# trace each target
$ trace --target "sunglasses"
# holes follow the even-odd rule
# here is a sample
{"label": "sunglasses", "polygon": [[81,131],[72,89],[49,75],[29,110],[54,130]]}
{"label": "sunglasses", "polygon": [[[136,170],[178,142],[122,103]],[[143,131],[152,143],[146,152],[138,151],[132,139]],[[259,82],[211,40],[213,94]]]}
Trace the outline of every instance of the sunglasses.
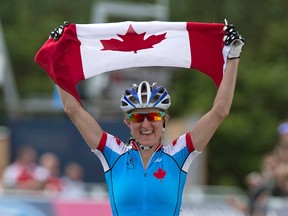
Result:
{"label": "sunglasses", "polygon": [[135,123],[139,123],[143,122],[146,117],[148,121],[153,122],[159,121],[165,116],[165,112],[159,111],[154,111],[156,112],[140,113],[131,113],[127,116],[130,121]]}

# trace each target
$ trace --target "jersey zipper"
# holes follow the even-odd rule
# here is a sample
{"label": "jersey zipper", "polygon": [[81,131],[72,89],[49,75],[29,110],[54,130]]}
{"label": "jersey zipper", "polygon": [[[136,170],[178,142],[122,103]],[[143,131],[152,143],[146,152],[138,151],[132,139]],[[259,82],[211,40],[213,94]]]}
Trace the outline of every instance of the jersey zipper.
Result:
{"label": "jersey zipper", "polygon": [[144,168],[144,165],[142,157],[140,151],[139,153],[141,160],[142,165],[144,172],[144,176],[146,179],[147,173],[148,172],[146,172],[149,165],[151,161],[151,160],[154,156],[155,152],[153,153],[150,159],[147,164],[146,168]]}

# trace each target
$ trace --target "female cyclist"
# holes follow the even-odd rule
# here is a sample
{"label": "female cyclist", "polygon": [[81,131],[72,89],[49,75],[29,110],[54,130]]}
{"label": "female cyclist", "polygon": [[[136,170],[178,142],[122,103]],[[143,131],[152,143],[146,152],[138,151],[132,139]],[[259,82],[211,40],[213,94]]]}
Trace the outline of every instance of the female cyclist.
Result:
{"label": "female cyclist", "polygon": [[100,159],[104,168],[106,180],[110,197],[110,201],[113,214],[122,216],[143,215],[156,216],[163,215],[167,216],[180,214],[180,210],[183,190],[188,169],[192,161],[205,147],[219,126],[228,115],[232,102],[236,80],[240,54],[244,41],[234,27],[229,25],[225,27],[226,35],[224,39],[227,45],[232,45],[228,58],[224,74],[211,110],[202,117],[190,131],[176,139],[169,145],[162,146],[161,138],[170,116],[166,113],[171,103],[170,96],[164,87],[144,81],[125,90],[121,99],[121,108],[125,114],[124,122],[130,129],[132,138],[128,146],[117,138],[104,131],[97,122],[70,93],[58,87],[65,112],[72,120],[91,149]]}

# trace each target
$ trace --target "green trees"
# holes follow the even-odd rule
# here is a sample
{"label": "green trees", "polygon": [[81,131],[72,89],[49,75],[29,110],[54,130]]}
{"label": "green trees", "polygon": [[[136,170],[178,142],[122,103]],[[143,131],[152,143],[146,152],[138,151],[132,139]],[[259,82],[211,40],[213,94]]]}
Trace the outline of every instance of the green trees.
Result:
{"label": "green trees", "polygon": [[[235,1],[218,1],[209,6],[209,1],[188,1],[182,12],[178,10],[173,10],[173,20],[181,16],[194,21],[222,22],[223,18],[227,18],[230,22],[234,24],[246,40],[242,55],[234,101],[230,114],[212,140],[208,148],[209,159],[208,164],[209,184],[235,184],[244,186],[244,177],[248,172],[259,169],[263,154],[268,151],[272,151],[274,146],[278,143],[277,125],[288,118],[288,88],[287,84],[288,72],[287,56],[288,44],[287,33],[288,16],[285,10],[288,3],[284,1]],[[215,88],[214,84],[201,75],[186,71],[180,71],[174,77],[173,90],[173,97],[177,102],[177,106],[172,106],[172,114],[177,115],[196,111],[205,112],[212,106],[211,102],[214,98]],[[187,93],[187,87],[192,90]],[[182,96],[185,89],[185,97]]]}
{"label": "green trees", "polygon": [[52,0],[47,1],[25,0],[21,1],[13,0],[8,1],[0,0],[0,18],[4,29],[5,37],[15,76],[20,95],[25,97],[35,93],[44,93],[51,90],[51,85],[49,79],[33,61],[33,59],[36,53],[48,38],[50,29],[51,31],[66,20],[71,22],[88,23],[90,17],[92,0],[81,1],[81,0],[71,2],[67,0],[60,1]]}

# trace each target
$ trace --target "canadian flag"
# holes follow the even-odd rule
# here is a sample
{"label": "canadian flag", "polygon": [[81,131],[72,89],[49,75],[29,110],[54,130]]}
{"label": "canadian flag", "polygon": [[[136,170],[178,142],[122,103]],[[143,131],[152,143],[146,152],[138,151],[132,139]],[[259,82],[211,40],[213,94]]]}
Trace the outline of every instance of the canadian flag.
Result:
{"label": "canadian flag", "polygon": [[225,33],[223,29],[225,24],[217,23],[183,22],[163,22],[159,21],[143,22],[134,22],[129,21],[125,22],[96,24],[71,24],[65,28],[63,33],[59,40],[55,41],[51,38],[46,41],[36,55],[34,60],[38,64],[46,71],[56,84],[60,86],[72,94],[76,99],[80,101],[79,95],[76,89],[76,85],[81,81],[102,73],[125,68],[155,66],[175,67],[192,68],[200,71],[211,77],[218,87],[221,82],[227,57],[230,47],[224,46],[223,38]]}

